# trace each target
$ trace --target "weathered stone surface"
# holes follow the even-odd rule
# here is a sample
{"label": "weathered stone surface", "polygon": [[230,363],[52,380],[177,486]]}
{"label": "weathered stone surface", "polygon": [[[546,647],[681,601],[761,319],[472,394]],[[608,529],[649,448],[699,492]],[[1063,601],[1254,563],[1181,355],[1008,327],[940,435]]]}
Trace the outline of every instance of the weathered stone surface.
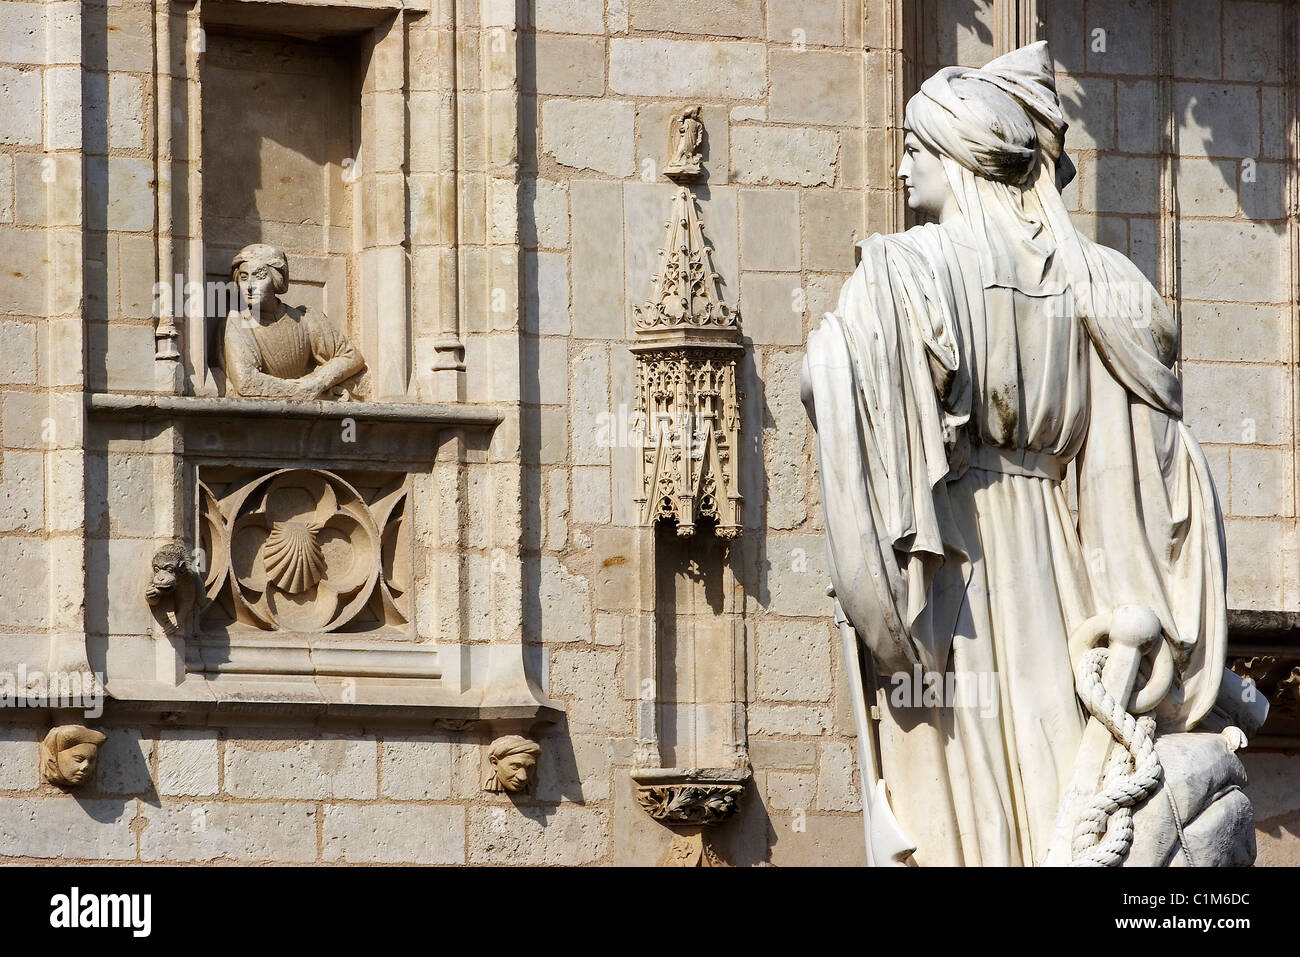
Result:
{"label": "weathered stone surface", "polygon": [[[9,103],[39,104],[41,100],[42,80],[40,72],[32,70],[22,70],[6,66],[0,68],[0,99]],[[39,108],[16,110],[8,117],[0,134],[0,145],[39,146],[42,138],[42,115]]]}
{"label": "weathered stone surface", "polygon": [[564,184],[540,179],[527,179],[521,187],[520,208],[521,241],[524,246],[542,249],[562,249],[567,246],[569,233],[568,204],[568,193]]}
{"label": "weathered stone surface", "polygon": [[542,105],[542,140],[545,151],[563,165],[578,169],[586,169],[621,177],[630,175],[634,168],[634,109],[628,104],[611,101],[549,99]]}
{"label": "weathered stone surface", "polygon": [[149,754],[153,743],[144,741],[139,730],[113,728],[108,731],[107,739],[98,751],[97,788],[102,794],[144,794],[153,790],[149,762]]}
{"label": "weathered stone surface", "polygon": [[769,57],[770,91],[769,121],[845,127],[860,126],[864,123],[861,92],[863,87],[863,58],[857,54],[820,51],[796,52],[773,50]]}
{"label": "weathered stone surface", "polygon": [[803,293],[799,273],[745,273],[741,278],[741,303],[745,332],[756,344],[797,345],[803,343],[804,333],[803,311],[799,306]]}
{"label": "weathered stone surface", "polygon": [[816,805],[819,810],[850,812],[860,812],[862,807],[857,778],[857,768],[853,744],[841,741],[823,743],[818,768],[818,788]]}
{"label": "weathered stone surface", "polygon": [[376,797],[377,753],[374,737],[351,739],[336,737],[325,737],[317,740],[271,739],[231,742],[225,748],[225,790],[234,797],[262,798],[273,797],[316,799],[320,800],[344,798],[365,799]]}
{"label": "weathered stone surface", "polygon": [[767,482],[766,495],[767,524],[772,528],[784,529],[798,527],[807,517],[807,498],[805,493],[811,482],[806,470],[808,458],[804,450],[806,430],[806,413],[797,390],[786,386],[798,381],[803,358],[797,353],[773,353],[768,354],[764,362],[764,381],[774,388],[767,390],[767,413],[763,437],[763,455]]}
{"label": "weathered stone surface", "polygon": [[[793,48],[796,44],[838,46],[844,42],[844,9],[839,0],[802,0],[797,3],[768,3],[767,8],[767,38],[772,41]],[[868,11],[867,16],[872,16],[876,11]]]}
{"label": "weathered stone surface", "polygon": [[602,38],[578,36],[558,36],[541,34],[535,38],[535,51],[532,63],[536,74],[530,78],[525,74],[525,89],[540,93],[579,96],[598,96],[604,91],[605,57],[605,42]]}
{"label": "weathered stone surface", "polygon": [[788,622],[772,621],[759,624],[757,646],[758,697],[763,700],[784,701],[829,701],[831,690],[829,639],[824,622]]}
{"label": "weathered stone surface", "polygon": [[327,862],[356,863],[465,864],[465,811],[463,807],[446,805],[325,805],[321,859]]}
{"label": "weathered stone surface", "polygon": [[758,43],[739,42],[725,43],[681,40],[612,38],[610,42],[609,84],[612,92],[636,96],[757,98],[763,94],[765,85],[765,47]]}
{"label": "weathered stone surface", "polygon": [[609,832],[608,811],[562,804],[554,809],[503,806],[475,807],[470,810],[468,829],[469,863],[494,864],[570,865],[596,862],[605,856]]}
{"label": "weathered stone surface", "polygon": [[19,727],[0,728],[0,791],[33,791],[39,784],[39,733],[35,730]]}
{"label": "weathered stone surface", "polygon": [[533,10],[533,23],[537,30],[558,33],[600,34],[605,33],[604,20],[604,3],[600,0],[537,0]]}
{"label": "weathered stone surface", "polygon": [[801,253],[798,232],[790,228],[799,215],[798,195],[794,190],[746,189],[740,192],[740,233],[741,251],[746,269],[769,271],[791,271],[801,267]]}
{"label": "weathered stone surface", "polygon": [[224,861],[243,863],[308,863],[317,860],[317,807],[310,803],[250,802],[231,803],[209,802],[169,803],[159,807],[143,803],[142,814],[145,824],[140,841],[140,859],[148,862],[205,863]]}
{"label": "weathered stone surface", "polygon": [[588,180],[575,180],[570,183],[573,240],[571,258],[571,273],[584,279],[574,287],[573,310],[573,334],[580,338],[623,339],[625,326],[622,245],[609,239],[622,234],[622,189],[620,184]]}
{"label": "weathered stone surface", "polygon": [[805,193],[803,205],[805,233],[805,264],[809,269],[851,271],[855,265],[855,243],[865,235],[863,195],[859,191],[837,190]]}
{"label": "weathered stone surface", "polygon": [[440,737],[421,736],[383,741],[380,746],[381,782],[380,793],[382,797],[402,800],[447,800],[451,795],[451,780],[454,760],[451,742]]}
{"label": "weathered stone surface", "polygon": [[782,810],[807,809],[813,805],[817,789],[817,777],[814,773],[779,771],[771,771],[766,774],[766,793],[768,805],[773,809]]}
{"label": "weathered stone surface", "polygon": [[67,796],[32,798],[0,798],[0,856],[97,861],[133,860],[136,856],[136,839],[129,825],[136,812],[136,802],[116,800],[75,800]]}
{"label": "weathered stone surface", "polygon": [[813,186],[833,184],[839,145],[837,135],[831,131],[777,127],[741,126],[732,131],[731,142],[733,175],[738,182],[756,184],[780,184]]}
{"label": "weathered stone surface", "polygon": [[812,769],[817,761],[817,746],[811,742],[791,741],[775,739],[758,739],[750,741],[749,748],[751,762],[756,769]]}
{"label": "weathered stone surface", "polygon": [[696,3],[682,4],[673,0],[640,0],[630,6],[630,26],[636,30],[727,37],[752,37],[761,35],[763,16],[760,0],[702,0]]}
{"label": "weathered stone surface", "polygon": [[555,558],[543,557],[541,561],[541,580],[539,586],[539,600],[541,615],[541,636],[546,642],[592,641],[592,633],[590,585],[586,579],[573,573]]}
{"label": "weathered stone surface", "polygon": [[218,735],[213,729],[170,731],[157,741],[157,790],[162,795],[203,796],[216,794],[219,788],[218,773],[220,768]]}

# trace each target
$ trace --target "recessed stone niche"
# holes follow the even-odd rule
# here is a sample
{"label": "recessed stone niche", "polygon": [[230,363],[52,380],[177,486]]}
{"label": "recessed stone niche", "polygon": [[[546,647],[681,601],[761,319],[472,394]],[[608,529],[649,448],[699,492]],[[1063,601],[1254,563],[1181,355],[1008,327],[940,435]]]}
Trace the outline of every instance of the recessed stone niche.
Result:
{"label": "recessed stone niche", "polygon": [[[450,722],[489,721],[502,733],[560,714],[541,690],[543,664],[524,648],[525,614],[516,573],[522,539],[518,463],[494,455],[497,429],[518,435],[517,412],[507,405],[468,404],[460,320],[463,265],[517,219],[518,158],[512,149],[488,154],[489,145],[516,142],[514,9],[503,7],[485,24],[471,4],[402,0],[171,0],[156,9],[152,46],[163,81],[157,85],[156,280],[180,295],[158,298],[152,373],[87,396],[85,635],[72,635],[50,655],[103,674],[111,698],[142,710],[267,710]],[[238,252],[249,305],[248,326],[221,329],[242,302],[231,294],[231,262]],[[518,247],[496,243],[508,272],[477,271],[476,280],[494,287],[517,277]],[[482,51],[478,38],[491,25],[508,53]],[[487,167],[504,190],[488,205]],[[414,283],[410,261],[427,264]]]}
{"label": "recessed stone niche", "polygon": [[[285,251],[290,263],[290,285],[285,301],[323,314],[355,340],[360,339],[353,197],[359,172],[361,43],[358,37],[323,37],[312,42],[282,35],[264,36],[224,32],[215,27],[207,30],[202,82],[203,217],[206,279],[211,289],[230,281],[232,255],[251,242],[269,243]],[[221,326],[227,317],[219,296],[209,296],[207,341],[210,355],[221,356]],[[219,388],[228,392],[221,368],[216,373]]]}
{"label": "recessed stone niche", "polygon": [[441,141],[424,145],[418,164],[411,163],[408,112],[411,24],[426,32],[429,12],[398,2],[365,4],[208,0],[197,6],[175,3],[169,37],[175,82],[169,89],[171,128],[159,150],[171,153],[171,177],[160,185],[159,273],[177,292],[161,306],[159,357],[182,342],[184,393],[207,396],[234,396],[223,365],[222,326],[236,299],[230,282],[232,255],[251,243],[267,243],[284,252],[289,265],[289,284],[282,301],[323,316],[359,347],[367,366],[351,392],[355,399],[398,402],[416,397],[409,260],[415,225],[407,211],[408,178],[412,165],[455,180],[455,153]]}

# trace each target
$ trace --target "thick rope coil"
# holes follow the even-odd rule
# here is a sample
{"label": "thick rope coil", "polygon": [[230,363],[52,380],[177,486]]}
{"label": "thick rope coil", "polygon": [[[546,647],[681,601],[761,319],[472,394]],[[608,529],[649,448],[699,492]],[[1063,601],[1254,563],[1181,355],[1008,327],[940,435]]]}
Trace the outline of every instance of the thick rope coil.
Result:
{"label": "thick rope coil", "polygon": [[1133,842],[1132,809],[1146,799],[1161,782],[1162,769],[1154,748],[1154,718],[1134,718],[1119,701],[1108,693],[1100,679],[1108,653],[1106,648],[1094,648],[1086,653],[1076,673],[1076,685],[1080,697],[1091,714],[1098,719],[1125,750],[1116,754],[1109,764],[1100,790],[1083,810],[1072,837],[1072,866],[1117,866],[1127,854]]}

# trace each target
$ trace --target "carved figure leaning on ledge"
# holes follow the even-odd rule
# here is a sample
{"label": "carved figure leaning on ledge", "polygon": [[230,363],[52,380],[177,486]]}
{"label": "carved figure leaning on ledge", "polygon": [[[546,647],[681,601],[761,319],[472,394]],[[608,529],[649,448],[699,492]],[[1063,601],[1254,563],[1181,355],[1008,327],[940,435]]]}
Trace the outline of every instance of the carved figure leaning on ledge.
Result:
{"label": "carved figure leaning on ledge", "polygon": [[[889,803],[867,809],[886,817],[891,807],[920,865],[1091,865],[1250,864],[1256,850],[1243,768],[1233,752],[1259,724],[1239,679],[1226,671],[1225,543],[1216,493],[1203,452],[1183,421],[1176,324],[1153,287],[1126,257],[1078,234],[1059,194],[1075,170],[1063,151],[1066,127],[1045,42],[1001,56],[981,69],[945,68],[926,81],[907,105],[901,178],[910,207],[938,221],[861,242],[861,262],[809,342],[802,377],[803,400],[815,427],[833,592],[879,674],[879,756]],[[1071,466],[1077,483],[1077,525],[1062,484]],[[906,843],[895,843],[894,863],[906,858]]]}
{"label": "carved figure leaning on ledge", "polygon": [[63,725],[51,729],[42,741],[40,749],[41,780],[66,788],[79,787],[92,776],[97,761],[98,749],[107,738],[103,733],[80,725]]}
{"label": "carved figure leaning on ledge", "polygon": [[286,306],[278,297],[288,289],[289,273],[285,253],[273,246],[256,242],[239,250],[232,262],[232,278],[239,290],[241,308],[230,312],[227,318],[224,337],[224,365],[232,391],[241,396],[308,400],[349,398],[347,391],[336,388],[365,367],[364,359],[348,337],[333,326],[325,317],[303,307]]}

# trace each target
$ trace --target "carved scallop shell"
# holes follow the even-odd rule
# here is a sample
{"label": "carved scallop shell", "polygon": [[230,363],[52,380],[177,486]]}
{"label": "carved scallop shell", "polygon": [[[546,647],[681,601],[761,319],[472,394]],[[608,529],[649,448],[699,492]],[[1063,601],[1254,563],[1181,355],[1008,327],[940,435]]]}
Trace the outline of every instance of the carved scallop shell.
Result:
{"label": "carved scallop shell", "polygon": [[301,522],[275,522],[264,546],[263,555],[267,578],[284,592],[291,595],[305,591],[318,583],[324,575],[325,567],[324,557],[312,526]]}

